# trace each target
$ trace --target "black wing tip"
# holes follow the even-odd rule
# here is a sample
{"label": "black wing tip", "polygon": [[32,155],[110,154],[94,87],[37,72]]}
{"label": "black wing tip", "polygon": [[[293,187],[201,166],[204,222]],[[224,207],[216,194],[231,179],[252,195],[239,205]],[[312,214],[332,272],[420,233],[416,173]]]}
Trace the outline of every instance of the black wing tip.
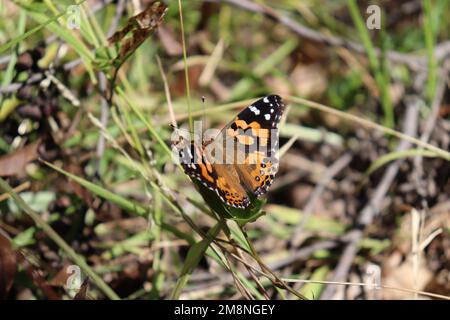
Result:
{"label": "black wing tip", "polygon": [[270,94],[261,98],[258,102],[263,103],[267,103],[267,101],[270,103],[274,102],[279,106],[282,108],[286,107],[283,99],[280,95],[276,94]]}
{"label": "black wing tip", "polygon": [[283,101],[283,99],[280,95],[276,94],[269,94],[264,96],[259,100],[263,100],[267,98],[270,99],[272,99],[282,101]]}

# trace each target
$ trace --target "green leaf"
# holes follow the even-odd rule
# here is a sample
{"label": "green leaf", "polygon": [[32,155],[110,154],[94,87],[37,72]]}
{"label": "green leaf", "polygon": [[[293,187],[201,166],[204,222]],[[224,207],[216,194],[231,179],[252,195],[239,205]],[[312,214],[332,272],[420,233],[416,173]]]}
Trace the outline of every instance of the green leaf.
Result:
{"label": "green leaf", "polygon": [[252,252],[252,250],[249,245],[248,241],[242,230],[238,225],[234,223],[230,223],[229,228],[230,232],[231,230],[232,237],[238,244],[248,252]]}
{"label": "green leaf", "polygon": [[381,240],[379,239],[366,238],[359,241],[358,246],[361,248],[369,249],[372,255],[377,255],[379,254],[386,249],[391,245],[391,241],[388,239],[383,239]]}
{"label": "green leaf", "polygon": [[[299,291],[299,292],[309,299],[318,299],[325,285],[320,283],[306,283]],[[315,270],[313,274],[309,280],[316,281],[322,281],[326,280],[329,270],[328,266],[323,266]]]}
{"label": "green leaf", "polygon": [[335,133],[331,132],[325,132],[321,129],[310,128],[294,124],[285,123],[282,127],[280,131],[280,137],[289,138],[295,136],[301,137],[301,141],[309,141],[319,143],[326,143],[338,147],[342,147],[343,143],[343,138],[339,135]]}
{"label": "green leaf", "polygon": [[133,212],[139,215],[146,215],[148,211],[138,204],[131,201],[127,199],[115,194],[104,188],[68,172],[48,162],[43,161],[46,165],[58,172],[65,175],[90,191],[103,198],[115,204],[123,209]]}
{"label": "green leaf", "polygon": [[[305,222],[304,229],[309,231],[316,232],[326,232],[331,233],[336,235],[340,235],[344,233],[347,228],[347,226],[339,221],[325,217],[315,215],[311,215]],[[288,224],[294,226],[298,224],[303,219],[304,215],[301,210],[290,208],[285,206],[277,205],[269,205],[267,208],[268,216],[267,214],[267,219],[272,219],[273,223],[281,223]]]}
{"label": "green leaf", "polygon": [[172,292],[171,297],[173,299],[178,299],[181,293],[181,291],[187,283],[189,279],[190,275],[194,270],[200,261],[210,244],[217,235],[221,228],[220,223],[217,223],[214,227],[209,230],[205,239],[203,239],[192,246],[189,251],[182,269],[180,277],[175,286]]}
{"label": "green leaf", "polygon": [[370,175],[375,171],[381,167],[392,161],[403,158],[416,156],[429,157],[440,157],[440,155],[432,151],[421,149],[407,149],[409,150],[397,151],[391,152],[378,158],[376,161],[371,164],[364,174],[364,178],[366,178]]}
{"label": "green leaf", "polygon": [[209,189],[196,179],[192,179],[193,182],[201,195],[210,208],[222,217],[227,219],[233,219],[241,225],[245,225],[247,223],[255,221],[259,217],[265,213],[261,209],[267,200],[263,199],[258,199],[251,195],[249,195],[251,203],[247,208],[241,209],[229,206],[224,203],[218,196],[215,192]]}
{"label": "green leaf", "polygon": [[[56,196],[54,192],[48,191],[42,191],[37,193],[31,192],[21,192],[20,195],[29,206],[34,210],[40,212],[47,211],[50,203],[55,200]],[[18,212],[21,210],[15,203],[11,198],[9,204],[12,212]]]}
{"label": "green leaf", "polygon": [[12,241],[15,248],[19,248],[34,244],[35,243],[34,234],[36,230],[36,228],[35,227],[31,227],[15,236]]}

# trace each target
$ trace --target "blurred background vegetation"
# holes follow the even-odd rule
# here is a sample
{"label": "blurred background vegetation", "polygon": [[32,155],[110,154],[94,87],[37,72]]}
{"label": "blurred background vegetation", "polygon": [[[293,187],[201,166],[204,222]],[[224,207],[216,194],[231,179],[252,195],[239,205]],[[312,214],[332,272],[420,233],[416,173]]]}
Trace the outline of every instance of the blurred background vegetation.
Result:
{"label": "blurred background vegetation", "polygon": [[[13,299],[218,299],[294,299],[304,296],[310,299],[442,299],[450,296],[450,95],[448,74],[450,69],[450,13],[448,0],[355,1],[293,0],[260,0],[170,1],[157,5],[145,0],[109,0],[63,1],[1,0],[0,13],[0,298]],[[280,94],[289,106],[281,131],[282,154],[279,171],[261,210],[229,219],[204,200],[193,183],[172,160],[170,150],[171,124],[181,126],[193,119],[203,120],[203,128],[222,128],[241,109],[264,94]],[[367,29],[367,20],[375,18],[379,8],[381,28]],[[364,282],[384,286],[381,290],[356,284]],[[81,283],[76,275],[70,266],[80,267]],[[341,284],[328,284],[321,281],[337,281]]]}

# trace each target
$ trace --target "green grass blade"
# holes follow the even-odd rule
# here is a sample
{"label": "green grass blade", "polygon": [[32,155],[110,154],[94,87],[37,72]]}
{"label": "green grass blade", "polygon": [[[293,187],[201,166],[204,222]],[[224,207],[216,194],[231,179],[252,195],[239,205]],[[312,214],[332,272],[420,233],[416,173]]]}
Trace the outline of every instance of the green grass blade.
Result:
{"label": "green grass blade", "polygon": [[64,170],[48,162],[43,161],[46,165],[58,172],[66,176],[84,187],[95,194],[115,204],[125,210],[130,211],[142,216],[147,215],[147,210],[142,207],[142,206],[113,193],[106,189],[91,182],[79,177]]}
{"label": "green grass blade", "polygon": [[365,179],[375,171],[388,163],[398,159],[409,157],[419,156],[424,157],[440,157],[440,155],[432,151],[425,150],[421,149],[407,149],[409,150],[391,152],[379,158],[374,162],[369,167],[364,174]]}
{"label": "green grass blade", "polygon": [[[256,78],[262,78],[266,74],[272,70],[279,64],[297,47],[298,43],[298,39],[290,39],[286,41],[278,48],[268,57],[255,67],[253,74]],[[251,89],[255,81],[251,78],[246,77],[239,81],[233,88],[231,94],[232,99],[240,97],[247,94]]]}
{"label": "green grass blade", "polygon": [[187,255],[186,260],[183,266],[180,277],[175,286],[171,294],[171,299],[179,299],[182,290],[186,285],[189,279],[191,274],[200,261],[204,254],[207,249],[213,240],[218,234],[221,229],[220,223],[218,223],[208,231],[206,238],[198,242],[191,247]]}
{"label": "green grass blade", "polygon": [[353,20],[362,42],[366,50],[368,57],[370,66],[374,74],[375,80],[381,96],[381,103],[384,113],[384,125],[390,128],[394,128],[394,117],[393,108],[389,92],[389,81],[386,81],[381,69],[382,67],[378,60],[367,28],[361,16],[357,5],[356,0],[346,0]]}
{"label": "green grass blade", "polygon": [[[319,298],[321,293],[325,286],[324,284],[320,283],[307,283],[300,289],[300,293],[303,294],[306,298],[311,299],[317,299]],[[329,272],[329,267],[325,265],[315,270],[310,279],[312,281],[325,281]]]}
{"label": "green grass blade", "polygon": [[116,90],[120,97],[122,97],[136,114],[139,118],[144,124],[147,128],[151,134],[161,146],[165,152],[166,152],[169,157],[172,157],[172,151],[156,131],[153,127],[147,120],[144,116],[139,109],[131,100],[120,87],[116,87]]}
{"label": "green grass blade", "polygon": [[180,21],[181,33],[182,40],[183,58],[184,64],[185,82],[187,99],[188,113],[189,130],[193,132],[193,123],[191,111],[191,101],[190,90],[189,75],[187,65],[187,56],[185,38],[184,28],[184,24],[182,10],[181,0],[178,0],[178,5]]}
{"label": "green grass blade", "polygon": [[433,27],[434,21],[432,13],[432,8],[430,0],[423,0],[422,5],[424,12],[424,18],[423,25],[425,42],[427,58],[428,68],[426,88],[426,96],[428,101],[432,101],[436,90],[437,82],[437,62],[434,53],[436,35],[435,31]]}

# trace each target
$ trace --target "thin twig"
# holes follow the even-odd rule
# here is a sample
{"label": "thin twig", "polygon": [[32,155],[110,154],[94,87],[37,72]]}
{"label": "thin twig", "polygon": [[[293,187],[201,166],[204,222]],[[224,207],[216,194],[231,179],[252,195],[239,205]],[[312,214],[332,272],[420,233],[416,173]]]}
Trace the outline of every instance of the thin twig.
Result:
{"label": "thin twig", "polygon": [[364,118],[353,114],[335,109],[319,103],[304,99],[299,97],[291,96],[285,96],[286,100],[307,106],[314,109],[332,114],[337,116],[343,119],[357,123],[367,128],[378,130],[382,132],[396,137],[399,139],[407,141],[423,148],[434,152],[446,160],[450,161],[450,152],[447,151],[433,145],[424,142],[416,138],[401,132],[388,128]]}
{"label": "thin twig", "polygon": [[181,30],[182,45],[183,51],[184,71],[185,75],[185,81],[187,100],[188,112],[189,130],[193,132],[193,127],[191,111],[191,102],[190,89],[189,74],[187,64],[187,54],[185,38],[184,29],[184,24],[182,10],[181,0],[178,0],[178,5],[180,22]]}
{"label": "thin twig", "polygon": [[[13,187],[13,191],[17,193],[21,193],[21,192],[30,188],[31,184],[29,181],[25,181],[25,182],[21,184],[14,188]],[[10,198],[11,197],[10,193],[2,193],[4,194],[0,194],[0,202],[1,202]]]}
{"label": "thin twig", "polygon": [[171,122],[173,126],[177,127],[177,123],[173,109],[172,101],[171,98],[170,91],[166,75],[165,74],[161,61],[158,55],[156,55],[156,58],[160,73],[163,81],[166,98],[170,116]]}
{"label": "thin twig", "polygon": [[422,135],[420,136],[420,140],[424,142],[428,141],[435,126],[436,121],[438,117],[441,104],[447,85],[448,77],[449,77],[448,73],[450,68],[450,61],[447,61],[446,65],[444,65],[437,87],[435,96],[431,104],[431,108],[429,117],[425,125]]}
{"label": "thin twig", "polygon": [[125,8],[125,0],[119,0],[117,4],[116,9],[115,15],[108,29],[107,36],[107,38],[109,38],[113,35],[117,28],[119,23],[120,19],[121,18]]}
{"label": "thin twig", "polygon": [[[283,278],[284,281],[289,282],[308,283],[312,283],[332,285],[348,285],[366,287],[374,287],[374,283],[363,283],[351,282],[329,281],[309,280],[295,279]],[[400,291],[410,293],[416,293],[425,296],[441,299],[450,300],[450,297],[448,296],[437,294],[425,291],[403,288],[391,286],[379,284],[377,284],[376,287],[386,289]]]}
{"label": "thin twig", "polygon": [[[330,249],[335,247],[340,243],[336,241],[323,241],[303,248],[291,254],[287,258],[277,261],[268,263],[267,265],[260,265],[263,269],[256,268],[244,260],[239,256],[233,253],[230,253],[236,260],[242,263],[245,267],[253,270],[253,272],[265,277],[275,285],[289,291],[294,294],[294,290],[285,284],[277,276],[273,274],[273,270],[280,269],[291,264],[296,260],[306,258],[316,251],[323,249]],[[191,276],[191,281],[199,281],[208,282],[194,286],[185,291],[194,291],[218,285],[229,285],[233,284],[234,280],[232,275],[228,274],[212,275],[214,274],[204,274],[198,275],[199,274]],[[225,251],[227,251],[217,238],[213,242]],[[241,247],[240,250],[244,250]]]}
{"label": "thin twig", "polygon": [[[255,274],[250,267],[245,264],[244,265],[248,272],[251,277],[256,284],[259,290],[266,300],[270,300],[270,298],[267,292]],[[237,255],[244,261],[245,261],[245,259],[243,255],[241,250],[238,248],[236,248]]]}
{"label": "thin twig", "polygon": [[[99,85],[99,89],[101,93],[101,110],[100,121],[103,127],[107,126],[109,115],[109,106],[110,106],[107,96],[106,98],[107,92],[107,80],[105,75],[102,71],[98,73]],[[105,139],[104,135],[100,134],[97,143],[96,150],[97,162],[96,166],[96,170],[99,175],[100,172],[100,167],[101,159],[104,153],[105,149]]]}
{"label": "thin twig", "polygon": [[[435,95],[431,104],[431,108],[429,116],[425,124],[424,128],[419,140],[427,144],[435,127],[436,122],[438,118],[440,106],[443,98],[444,98],[445,90],[447,86],[448,76],[448,71],[450,68],[450,61],[447,60],[444,65],[440,73],[435,93]],[[422,199],[422,206],[424,210],[428,210],[428,205],[425,199],[427,193],[426,189],[425,182],[422,178],[424,174],[423,161],[423,156],[416,156],[413,161],[414,167],[413,179],[415,184],[416,184],[417,192]]]}
{"label": "thin twig", "polygon": [[[98,74],[99,84],[99,89],[101,93],[101,110],[100,121],[104,128],[106,127],[108,122],[109,116],[109,110],[112,103],[112,99],[114,91],[112,87],[115,83],[111,83],[111,89],[108,95],[108,85],[106,75],[101,70]],[[125,0],[119,0],[116,7],[116,11],[114,16],[108,29],[107,38],[109,38],[113,35],[117,28],[120,19],[122,15],[125,8]],[[97,159],[96,170],[99,175],[100,169],[101,159],[103,156],[105,149],[105,139],[104,135],[99,135],[99,138],[97,142],[96,151]],[[117,69],[116,72],[117,75]]]}
{"label": "thin twig", "polygon": [[251,251],[251,254],[253,258],[258,264],[262,271],[266,273],[271,275],[273,277],[269,277],[273,284],[280,288],[282,288],[286,290],[297,297],[302,300],[308,300],[303,295],[295,290],[289,286],[284,282],[274,273],[272,269],[267,266],[262,260],[257,253],[245,230],[244,231],[242,227],[240,227],[242,232],[245,236],[248,245]]}
{"label": "thin twig", "polygon": [[339,241],[324,240],[291,252],[289,254],[287,257],[276,261],[270,262],[266,265],[273,270],[277,270],[286,267],[299,260],[308,258],[315,252],[319,250],[328,250],[336,248],[339,244]]}
{"label": "thin twig", "polygon": [[345,153],[332,164],[324,173],[319,182],[315,188],[308,202],[305,206],[303,211],[304,215],[301,221],[299,222],[294,231],[293,236],[291,243],[294,248],[300,244],[301,236],[301,232],[305,223],[313,212],[313,210],[322,193],[324,192],[326,187],[337,174],[341,172],[342,169],[348,165],[352,158],[351,154]]}
{"label": "thin twig", "polygon": [[0,94],[2,94],[16,92],[23,86],[35,84],[41,81],[44,77],[44,72],[39,72],[41,73],[36,73],[32,75],[28,78],[22,82],[19,82],[11,83],[8,85],[1,87],[0,88]]}

